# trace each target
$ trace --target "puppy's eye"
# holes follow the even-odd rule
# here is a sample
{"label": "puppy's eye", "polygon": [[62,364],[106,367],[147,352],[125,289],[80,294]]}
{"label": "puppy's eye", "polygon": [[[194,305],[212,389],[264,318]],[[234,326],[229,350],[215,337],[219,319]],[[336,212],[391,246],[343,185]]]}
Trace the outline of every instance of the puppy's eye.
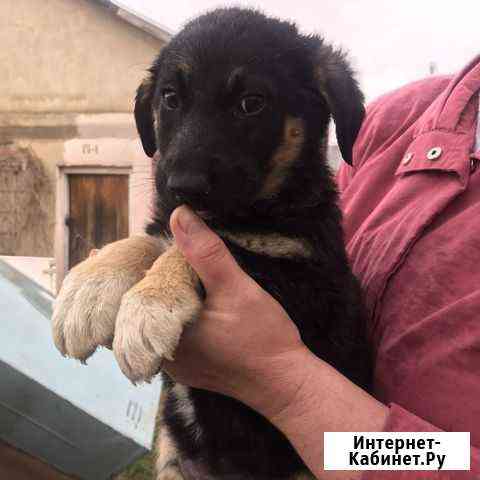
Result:
{"label": "puppy's eye", "polygon": [[242,98],[239,105],[239,113],[245,116],[251,116],[259,114],[264,108],[266,104],[264,96],[259,95],[250,95]]}
{"label": "puppy's eye", "polygon": [[178,95],[175,91],[170,89],[171,90],[165,90],[162,95],[164,105],[165,105],[167,109],[174,110],[178,108],[180,104],[179,96]]}

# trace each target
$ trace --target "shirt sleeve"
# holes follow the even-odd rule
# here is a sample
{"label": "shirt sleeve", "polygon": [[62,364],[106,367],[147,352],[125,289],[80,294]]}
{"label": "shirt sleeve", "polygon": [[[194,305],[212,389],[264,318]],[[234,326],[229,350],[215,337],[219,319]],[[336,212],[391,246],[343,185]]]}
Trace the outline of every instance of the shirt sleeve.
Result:
{"label": "shirt sleeve", "polygon": [[[361,480],[463,480],[476,480],[480,479],[480,450],[475,447],[471,447],[470,462],[470,471],[365,471]],[[387,432],[438,432],[443,431],[394,403],[390,404],[390,411],[384,429]]]}

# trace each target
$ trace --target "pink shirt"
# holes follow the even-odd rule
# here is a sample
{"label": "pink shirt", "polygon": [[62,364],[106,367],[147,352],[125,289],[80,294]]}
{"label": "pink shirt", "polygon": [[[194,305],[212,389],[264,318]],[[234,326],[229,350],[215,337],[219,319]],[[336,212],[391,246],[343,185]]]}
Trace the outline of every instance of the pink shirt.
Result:
{"label": "pink shirt", "polygon": [[480,167],[480,155],[475,150],[480,84],[480,56],[455,77],[434,77],[411,84],[381,98],[370,105],[354,150],[354,167],[343,165],[338,177],[342,198],[347,247],[353,270],[362,282],[370,315],[369,333],[375,352],[374,395],[391,408],[385,430],[390,431],[471,431],[471,472],[366,472],[363,478],[370,480],[391,479],[480,479],[480,416]]}

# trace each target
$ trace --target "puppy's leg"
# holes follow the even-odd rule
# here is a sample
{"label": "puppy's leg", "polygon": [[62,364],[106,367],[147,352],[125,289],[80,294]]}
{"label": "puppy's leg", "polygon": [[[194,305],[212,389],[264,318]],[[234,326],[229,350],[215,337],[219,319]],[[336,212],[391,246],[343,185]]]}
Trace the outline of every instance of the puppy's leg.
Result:
{"label": "puppy's leg", "polygon": [[159,371],[163,358],[172,360],[184,326],[197,318],[203,305],[199,293],[199,279],[178,249],[174,245],[157,259],[144,278],[123,296],[117,319],[113,347],[118,362],[124,374],[134,382],[148,380]]}
{"label": "puppy's leg", "polygon": [[161,425],[156,447],[157,456],[155,466],[156,476],[156,480],[183,480],[184,478],[181,473],[178,461],[178,453],[167,428],[165,425]]}
{"label": "puppy's leg", "polygon": [[83,360],[87,358],[100,346],[111,346],[114,334],[115,320],[123,294],[144,277],[145,273],[166,248],[166,242],[158,238],[147,236],[135,236],[106,245],[94,256],[87,259],[72,269],[65,279],[61,290],[55,302],[52,320],[53,336],[55,344],[62,354]]}

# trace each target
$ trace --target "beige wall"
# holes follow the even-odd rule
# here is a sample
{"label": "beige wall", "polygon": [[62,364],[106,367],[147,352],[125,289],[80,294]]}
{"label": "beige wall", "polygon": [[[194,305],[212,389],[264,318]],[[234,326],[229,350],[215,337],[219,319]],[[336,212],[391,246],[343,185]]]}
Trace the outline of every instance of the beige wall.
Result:
{"label": "beige wall", "polygon": [[[26,211],[22,220],[21,241],[13,255],[55,256],[54,237],[57,229],[57,238],[65,237],[64,215],[66,210],[59,207],[57,198],[59,173],[65,166],[78,168],[86,165],[93,170],[111,166],[128,168],[131,173],[130,190],[130,220],[131,233],[141,229],[148,211],[149,189],[151,185],[149,163],[139,143],[132,114],[135,91],[144,75],[146,69],[163,45],[161,41],[123,21],[90,0],[1,0],[0,29],[0,146],[9,144],[29,152],[49,178],[35,194],[44,214],[35,225]],[[0,175],[7,175],[1,169],[0,157]]]}
{"label": "beige wall", "polygon": [[[153,186],[151,160],[145,156],[133,123],[131,114],[99,114],[75,116],[72,123],[76,134],[70,138],[37,138],[19,137],[11,143],[16,148],[27,151],[31,157],[40,163],[48,178],[34,192],[29,188],[20,194],[26,204],[28,199],[22,197],[31,197],[30,204],[34,202],[36,207],[40,208],[42,215],[35,215],[34,210],[24,211],[0,212],[0,222],[3,214],[10,218],[16,217],[16,228],[22,228],[14,251],[0,251],[0,255],[4,254],[13,255],[58,257],[68,250],[63,240],[69,235],[64,221],[68,213],[64,192],[59,196],[59,180],[65,181],[65,170],[71,169],[82,171],[87,168],[89,173],[113,173],[119,168],[127,170],[130,176],[129,189],[130,221],[130,234],[142,232],[149,216],[151,192]],[[0,187],[2,178],[1,163],[2,159],[0,154]],[[58,263],[63,265],[65,259]],[[58,239],[62,239],[61,246]]]}
{"label": "beige wall", "polygon": [[0,10],[0,112],[131,112],[134,92],[149,65],[161,46],[160,41],[123,21],[89,0],[2,0]]}

